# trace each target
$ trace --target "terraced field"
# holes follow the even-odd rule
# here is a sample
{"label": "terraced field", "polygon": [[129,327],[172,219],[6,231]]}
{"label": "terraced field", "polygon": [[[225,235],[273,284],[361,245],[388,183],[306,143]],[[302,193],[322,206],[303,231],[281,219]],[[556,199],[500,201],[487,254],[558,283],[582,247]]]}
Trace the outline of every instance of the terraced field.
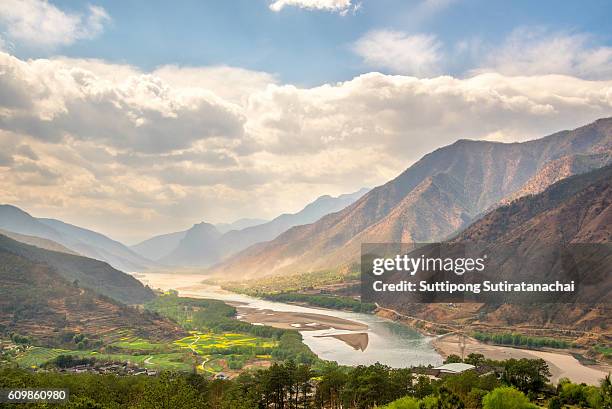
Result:
{"label": "terraced field", "polygon": [[47,362],[55,358],[60,355],[69,353],[74,351],[72,351],[61,349],[57,349],[37,347],[31,347],[25,352],[16,357],[17,364],[21,367],[27,368],[38,367]]}

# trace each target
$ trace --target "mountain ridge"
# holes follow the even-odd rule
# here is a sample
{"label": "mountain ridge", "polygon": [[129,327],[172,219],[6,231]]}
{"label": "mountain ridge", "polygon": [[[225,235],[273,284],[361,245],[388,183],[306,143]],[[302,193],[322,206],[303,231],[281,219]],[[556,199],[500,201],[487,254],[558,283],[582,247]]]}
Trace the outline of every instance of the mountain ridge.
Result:
{"label": "mountain ridge", "polygon": [[[351,240],[359,234],[364,234],[363,239],[368,239],[367,229],[386,220],[390,225],[386,230],[400,237],[418,237],[424,241],[443,240],[487,210],[491,206],[517,190],[547,162],[569,155],[602,152],[612,148],[612,118],[605,118],[573,130],[560,131],[542,138],[520,143],[507,143],[484,141],[460,140],[429,153],[392,180],[373,189],[356,202],[341,211],[325,216],[315,223],[290,229],[272,241],[250,247],[212,268],[210,273],[220,276],[236,278],[313,271],[336,267],[340,264],[354,262],[359,251]],[[403,218],[388,219],[396,205],[407,206],[407,210],[426,209],[432,195],[417,195],[415,189],[429,177],[434,177],[445,173],[447,181],[454,180],[459,184],[460,196],[469,201],[461,205],[464,216],[457,218],[454,202],[441,200],[446,196],[451,197],[456,194],[457,187],[452,182],[438,185],[438,203],[448,203],[437,210],[440,217],[456,221],[447,228],[428,234],[423,227],[436,222],[423,211],[411,215],[420,222],[405,223]],[[393,241],[393,236],[387,235],[376,240]]]}

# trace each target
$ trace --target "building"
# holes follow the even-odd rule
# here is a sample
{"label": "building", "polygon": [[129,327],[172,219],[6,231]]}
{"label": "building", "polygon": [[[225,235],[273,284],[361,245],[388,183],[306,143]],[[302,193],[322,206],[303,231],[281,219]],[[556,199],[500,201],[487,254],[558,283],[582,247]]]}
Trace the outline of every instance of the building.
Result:
{"label": "building", "polygon": [[459,374],[466,371],[475,369],[474,365],[463,363],[450,363],[432,369],[433,375],[437,377],[448,375]]}

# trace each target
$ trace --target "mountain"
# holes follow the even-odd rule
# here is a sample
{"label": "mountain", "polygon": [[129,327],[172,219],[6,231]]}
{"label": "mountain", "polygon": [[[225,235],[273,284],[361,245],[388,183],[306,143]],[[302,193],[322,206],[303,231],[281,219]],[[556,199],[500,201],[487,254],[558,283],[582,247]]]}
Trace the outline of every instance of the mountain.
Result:
{"label": "mountain", "polygon": [[160,263],[168,265],[193,266],[204,266],[210,264],[211,260],[218,260],[221,252],[219,245],[219,240],[221,233],[211,224],[202,222],[187,230],[175,249],[166,256],[160,259]]}
{"label": "mountain", "polygon": [[[81,333],[93,340],[103,339],[109,343],[129,334],[149,339],[170,340],[181,336],[182,332],[176,325],[157,316],[128,307],[111,298],[103,296],[82,285],[89,280],[86,275],[91,273],[91,279],[97,282],[96,287],[111,288],[128,287],[121,294],[121,298],[128,294],[140,300],[151,298],[153,294],[130,276],[112,269],[107,265],[98,261],[40,249],[20,243],[0,234],[0,334],[7,335],[12,333],[25,334],[47,344],[61,344],[71,339],[75,333]],[[71,280],[76,264],[85,267],[78,284]],[[58,264],[62,261],[72,272],[65,272]],[[104,265],[108,274],[100,274],[100,265]],[[91,266],[96,267],[90,271]]]}
{"label": "mountain", "polygon": [[122,244],[99,233],[62,222],[54,219],[36,218],[14,206],[8,205],[0,205],[0,228],[14,233],[42,238],[53,241],[76,253],[107,262],[116,268],[128,271],[136,271],[146,269],[155,265],[153,262],[137,254]]}
{"label": "mountain", "polygon": [[[141,255],[169,265],[208,266],[218,262],[227,257],[256,243],[270,240],[292,227],[313,222],[330,213],[338,211],[353,203],[365,194],[369,190],[364,188],[356,192],[335,197],[327,195],[321,196],[298,212],[293,214],[283,214],[268,222],[237,230],[229,230],[223,234],[214,226],[205,223],[192,227],[189,231],[173,233],[157,236],[131,247]],[[201,225],[206,225],[206,231],[202,231]]]}
{"label": "mountain", "polygon": [[[573,251],[572,260],[578,268],[572,273],[580,288],[579,298],[569,303],[542,303],[535,305],[516,304],[488,305],[464,303],[457,304],[453,311],[449,311],[447,303],[392,303],[384,306],[417,318],[453,323],[469,321],[471,326],[489,328],[523,325],[531,327],[560,329],[564,327],[589,331],[605,331],[612,323],[612,316],[606,303],[612,290],[612,281],[608,266],[612,265],[612,253],[609,246],[603,252],[601,247],[591,246],[587,247],[583,244],[612,244],[612,164],[608,166],[561,180],[537,194],[524,196],[489,212],[451,239],[451,243],[473,243],[481,246],[481,251],[488,255],[487,270],[495,272],[497,280],[515,281],[521,271],[537,271],[538,281],[551,282],[558,279],[558,267],[563,264],[564,257],[554,257],[555,263],[549,264],[551,251],[558,252],[558,245],[577,244],[578,248]],[[427,251],[427,246],[416,251],[417,255]]]}
{"label": "mountain", "polygon": [[133,277],[127,274],[115,269],[105,262],[81,256],[53,251],[21,243],[0,234],[0,248],[4,253],[8,253],[35,264],[43,264],[52,269],[65,280],[70,283],[78,282],[78,286],[89,289],[123,303],[132,304],[140,304],[154,297],[154,293]]}
{"label": "mountain", "polygon": [[547,163],[519,189],[515,192],[502,200],[500,204],[507,204],[518,198],[529,195],[533,195],[541,192],[554,183],[558,181],[571,176],[588,172],[608,165],[612,163],[612,151],[605,152],[587,155],[569,155],[551,161]]}
{"label": "mountain", "polygon": [[58,243],[51,240],[45,239],[39,237],[19,234],[5,230],[0,229],[0,234],[8,237],[16,241],[38,247],[44,249],[52,251],[67,253],[68,254],[79,255],[79,254]]}
{"label": "mountain", "polygon": [[233,230],[241,230],[250,227],[256,226],[267,222],[268,221],[263,219],[249,218],[242,218],[231,223],[223,223],[215,224],[215,226],[219,232],[224,233]]}
{"label": "mountain", "polygon": [[525,247],[529,248],[530,244],[543,243],[612,243],[612,164],[589,172],[569,177],[555,183],[539,194],[524,196],[507,205],[497,208],[472,224],[452,240],[457,243],[462,241],[496,243],[525,243]]}
{"label": "mountain", "polygon": [[292,228],[271,241],[252,246],[213,268],[211,273],[221,276],[236,278],[309,271],[333,268],[359,260],[360,243],[407,241],[425,242],[443,240],[462,228],[499,201],[523,187],[525,183],[549,162],[570,155],[587,155],[609,151],[612,147],[612,118],[607,118],[571,131],[562,131],[543,138],[521,143],[504,143],[484,141],[461,140],[426,155],[393,180],[373,189],[353,204],[338,212],[330,214],[311,224]]}
{"label": "mountain", "polygon": [[99,233],[63,222],[59,220],[43,218],[38,218],[39,221],[58,232],[64,239],[65,245],[83,255],[100,260],[105,261],[119,269],[127,271],[137,271],[149,268],[155,264],[153,262],[137,254],[121,243]]}
{"label": "mountain", "polygon": [[269,222],[256,226],[237,231],[230,231],[222,236],[220,240],[220,247],[223,251],[223,256],[226,257],[244,249],[256,243],[265,242],[273,239],[282,233],[293,227],[312,223],[329,214],[343,209],[356,201],[369,191],[366,187],[349,194],[344,194],[334,197],[327,195],[321,196],[298,212],[293,214],[282,214]]}
{"label": "mountain", "polygon": [[175,249],[186,235],[187,231],[180,231],[178,232],[158,235],[130,247],[131,250],[144,257],[153,260],[158,260],[166,256]]}

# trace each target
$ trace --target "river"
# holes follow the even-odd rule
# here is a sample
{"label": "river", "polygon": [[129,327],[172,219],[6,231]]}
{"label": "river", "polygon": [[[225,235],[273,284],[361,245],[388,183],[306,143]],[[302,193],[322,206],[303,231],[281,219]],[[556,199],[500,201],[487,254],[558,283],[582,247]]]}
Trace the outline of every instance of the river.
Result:
{"label": "river", "polygon": [[[342,365],[367,365],[379,362],[396,368],[430,364],[437,365],[442,364],[442,358],[433,348],[429,338],[410,328],[392,321],[373,315],[274,302],[225,291],[216,286],[200,284],[205,277],[199,275],[154,273],[139,273],[134,276],[152,288],[159,288],[164,290],[175,289],[183,296],[221,300],[239,306],[239,314],[243,311],[261,311],[260,316],[269,316],[268,320],[274,320],[274,314],[299,317],[325,316],[360,324],[362,328],[353,330],[341,329],[330,327],[323,329],[304,329],[310,324],[289,324],[302,333],[304,341],[314,353],[323,359],[337,362]],[[359,348],[341,340],[346,335],[357,337],[363,337],[367,340]]]}

